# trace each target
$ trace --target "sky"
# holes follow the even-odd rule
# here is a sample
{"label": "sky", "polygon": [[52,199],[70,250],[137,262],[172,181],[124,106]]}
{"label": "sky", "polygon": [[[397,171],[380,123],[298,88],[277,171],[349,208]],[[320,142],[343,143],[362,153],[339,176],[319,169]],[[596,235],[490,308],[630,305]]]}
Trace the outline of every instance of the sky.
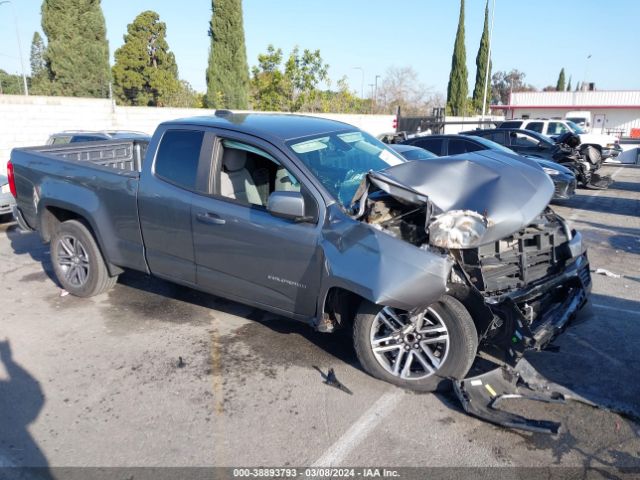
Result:
{"label": "sky", "polygon": [[[446,93],[459,11],[459,0],[243,0],[245,34],[249,67],[257,64],[257,56],[271,44],[288,54],[297,44],[301,49],[319,49],[334,82],[346,75],[355,93],[368,95],[377,75],[383,77],[388,68],[410,66],[417,71],[420,81],[435,92]],[[573,85],[586,79],[602,90],[640,89],[640,63],[636,60],[640,39],[640,0],[583,0],[577,1],[541,0],[495,0],[495,21],[492,45],[493,71],[517,69],[526,73],[526,81],[541,89],[548,85],[555,85],[561,68],[565,68],[567,79],[571,76]],[[206,91],[205,74],[209,51],[208,24],[211,13],[211,0],[102,0],[112,61],[114,51],[122,45],[127,26],[143,10],[156,10],[167,25],[167,40],[177,59],[180,75],[199,91]],[[29,72],[29,52],[33,32],[41,30],[40,17],[41,0],[13,0],[0,6],[0,69],[13,73],[20,73],[16,23],[21,41],[25,69]],[[467,65],[469,72],[469,90],[471,94],[475,80],[475,59],[483,27],[485,0],[467,0],[465,14]]]}

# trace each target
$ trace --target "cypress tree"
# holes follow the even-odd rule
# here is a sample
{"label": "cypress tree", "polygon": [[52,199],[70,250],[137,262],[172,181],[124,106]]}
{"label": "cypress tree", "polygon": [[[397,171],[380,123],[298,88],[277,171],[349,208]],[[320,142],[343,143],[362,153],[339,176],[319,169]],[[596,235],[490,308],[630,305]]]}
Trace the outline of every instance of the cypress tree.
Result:
{"label": "cypress tree", "polygon": [[[478,112],[482,112],[483,106],[482,104],[484,95],[485,82],[487,78],[490,79],[491,69],[491,65],[489,65],[489,77],[486,76],[487,70],[487,62],[489,59],[489,17],[488,0],[486,1],[485,11],[484,26],[479,48],[476,59],[476,77],[475,86],[473,94],[473,105],[477,113]],[[491,86],[489,82],[487,93],[487,106],[490,102],[491,94]]]}
{"label": "cypress tree", "polygon": [[570,75],[569,79],[566,89],[566,91],[572,91],[572,78]]}
{"label": "cypress tree", "polygon": [[45,58],[48,76],[51,83],[51,93],[56,95],[98,97],[108,97],[110,78],[109,55],[105,21],[102,11],[100,0],[44,0],[42,6],[42,27],[48,41]]}
{"label": "cypress tree", "polygon": [[166,39],[166,24],[160,21],[159,15],[153,11],[146,11],[139,14],[127,28],[127,33],[124,37],[124,45],[115,51],[115,63],[112,71],[114,83],[114,93],[117,99],[125,105],[144,106],[166,106],[168,98],[176,94],[180,87],[178,76],[178,70],[174,55],[169,49]]}
{"label": "cypress tree", "polygon": [[212,0],[212,18],[210,22],[209,34],[211,41],[208,66],[206,74],[207,86],[206,105],[211,108],[223,108],[246,109],[248,105],[249,75],[244,35],[242,5],[241,0]]}
{"label": "cypress tree", "polygon": [[565,72],[564,68],[562,68],[559,75],[557,82],[556,89],[556,91],[565,91]]}
{"label": "cypress tree", "polygon": [[30,58],[31,74],[32,78],[37,76],[43,73],[45,68],[45,61],[44,57],[45,53],[45,47],[44,42],[40,34],[36,31],[33,36],[30,53]]}
{"label": "cypress tree", "polygon": [[466,113],[468,89],[468,74],[466,64],[465,33],[464,24],[464,13],[465,1],[461,0],[460,9],[459,22],[455,40],[451,71],[447,91],[447,109],[450,114],[458,116],[465,115]]}

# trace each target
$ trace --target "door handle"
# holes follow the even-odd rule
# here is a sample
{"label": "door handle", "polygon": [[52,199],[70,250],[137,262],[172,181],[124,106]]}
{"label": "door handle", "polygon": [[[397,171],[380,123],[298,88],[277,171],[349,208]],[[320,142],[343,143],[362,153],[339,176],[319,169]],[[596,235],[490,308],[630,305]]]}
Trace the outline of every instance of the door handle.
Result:
{"label": "door handle", "polygon": [[227,222],[216,214],[211,212],[206,212],[202,213],[198,213],[196,217],[199,222],[207,224],[216,225],[223,225]]}

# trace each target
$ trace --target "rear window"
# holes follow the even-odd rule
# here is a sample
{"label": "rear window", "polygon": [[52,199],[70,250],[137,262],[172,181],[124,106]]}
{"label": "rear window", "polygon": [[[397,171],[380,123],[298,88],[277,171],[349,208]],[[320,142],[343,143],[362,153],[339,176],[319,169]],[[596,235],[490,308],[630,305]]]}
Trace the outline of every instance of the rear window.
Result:
{"label": "rear window", "polygon": [[180,130],[168,130],[163,136],[159,146],[155,162],[155,174],[161,178],[186,189],[195,190],[200,153],[204,137],[204,131]]}
{"label": "rear window", "polygon": [[431,152],[438,156],[442,155],[443,139],[439,138],[429,138],[427,137],[414,140],[406,143],[412,145],[422,148]]}
{"label": "rear window", "polygon": [[71,139],[70,143],[79,143],[106,140],[106,138],[102,136],[82,135],[76,135]]}

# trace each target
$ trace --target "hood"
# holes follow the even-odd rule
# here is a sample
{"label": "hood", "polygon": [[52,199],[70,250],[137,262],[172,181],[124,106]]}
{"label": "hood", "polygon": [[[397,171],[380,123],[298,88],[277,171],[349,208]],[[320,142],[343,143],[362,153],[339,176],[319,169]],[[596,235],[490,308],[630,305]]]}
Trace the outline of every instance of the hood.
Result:
{"label": "hood", "polygon": [[406,202],[417,204],[430,202],[439,212],[458,211],[473,211],[487,218],[488,227],[479,244],[490,243],[505,237],[528,225],[546,208],[554,193],[554,187],[550,178],[535,161],[521,157],[516,161],[511,155],[489,150],[421,161],[412,161],[393,166],[379,172],[370,172],[367,177],[371,183],[395,197]]}

